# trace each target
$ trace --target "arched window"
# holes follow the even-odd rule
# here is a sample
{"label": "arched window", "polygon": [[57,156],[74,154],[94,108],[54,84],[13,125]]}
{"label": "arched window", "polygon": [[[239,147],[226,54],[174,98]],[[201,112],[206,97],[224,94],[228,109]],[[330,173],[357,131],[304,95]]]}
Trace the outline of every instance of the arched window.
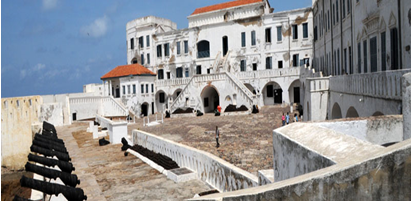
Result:
{"label": "arched window", "polygon": [[204,40],[197,43],[197,58],[206,58],[210,57],[210,46],[208,41]]}
{"label": "arched window", "polygon": [[157,73],[158,79],[161,80],[159,79],[164,79],[164,70],[163,69],[159,69]]}

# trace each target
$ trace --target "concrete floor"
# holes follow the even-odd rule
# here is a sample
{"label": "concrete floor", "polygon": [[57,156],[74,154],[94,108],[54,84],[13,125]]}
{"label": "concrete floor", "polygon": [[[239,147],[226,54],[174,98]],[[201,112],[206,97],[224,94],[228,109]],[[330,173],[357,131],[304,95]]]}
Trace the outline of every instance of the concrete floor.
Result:
{"label": "concrete floor", "polygon": [[[170,118],[164,119],[164,124],[143,127],[143,123],[142,119],[137,120],[135,124],[128,125],[129,136],[133,129],[139,129],[201,150],[206,151],[219,157],[232,164],[257,176],[257,171],[265,169],[273,169],[273,160],[272,131],[281,126],[281,119],[282,113],[286,113],[291,109],[278,106],[265,106],[260,109],[260,113],[248,115],[230,116],[221,116],[215,117],[214,114],[206,114],[200,117],[180,118]],[[216,149],[215,130],[218,125],[221,135],[219,141],[220,147]],[[152,115],[149,120],[154,122],[154,116]]]}
{"label": "concrete floor", "polygon": [[212,189],[200,180],[194,180],[182,183],[175,183],[159,172],[132,155],[124,157],[124,152],[121,151],[122,144],[101,146],[98,145],[98,139],[92,140],[92,134],[86,132],[87,124],[81,123],[76,123],[70,126],[56,127],[59,138],[63,139],[71,157],[75,168],[74,174],[77,174],[82,183],[78,187],[83,189],[88,198],[87,201],[117,200],[135,200],[139,201],[144,200],[148,201],[159,200],[183,200],[192,198],[195,194]]}

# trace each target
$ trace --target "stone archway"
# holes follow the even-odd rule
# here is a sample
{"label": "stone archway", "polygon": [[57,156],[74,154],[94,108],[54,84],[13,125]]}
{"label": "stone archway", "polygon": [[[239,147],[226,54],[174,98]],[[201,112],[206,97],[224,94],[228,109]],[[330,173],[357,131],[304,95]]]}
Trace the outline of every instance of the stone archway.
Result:
{"label": "stone archway", "polygon": [[273,81],[266,83],[261,92],[261,93],[263,96],[263,101],[264,105],[271,105],[278,104],[282,104],[282,103],[284,99],[282,96],[282,93],[283,91],[280,85],[277,83]]}
{"label": "stone archway", "polygon": [[301,89],[301,84],[299,79],[295,80],[294,80],[290,85],[288,89],[289,93],[289,101],[292,103],[301,103],[301,93],[300,95]]}
{"label": "stone archway", "polygon": [[217,107],[220,103],[219,97],[219,93],[215,87],[213,86],[206,86],[202,91],[200,96],[201,96],[203,107],[204,112],[207,113],[213,112]]}
{"label": "stone archway", "polygon": [[381,113],[383,112],[377,111],[375,113],[374,112],[372,116],[382,116],[385,114]]}
{"label": "stone archway", "polygon": [[350,118],[359,117],[359,115],[356,109],[352,106],[347,110],[346,118]]}
{"label": "stone archway", "polygon": [[332,119],[338,119],[342,118],[342,117],[341,109],[338,103],[336,103],[333,105],[332,112]]}
{"label": "stone archway", "polygon": [[144,102],[141,106],[141,115],[146,116],[144,117],[148,116],[149,112],[149,104],[146,102]]}

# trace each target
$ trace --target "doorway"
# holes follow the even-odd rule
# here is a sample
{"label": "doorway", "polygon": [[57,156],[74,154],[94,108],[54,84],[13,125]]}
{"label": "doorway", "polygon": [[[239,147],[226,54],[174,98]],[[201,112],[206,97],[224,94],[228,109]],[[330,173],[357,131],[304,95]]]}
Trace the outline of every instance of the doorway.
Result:
{"label": "doorway", "polygon": [[277,104],[282,103],[282,91],[283,93],[282,89],[274,89],[274,103]]}
{"label": "doorway", "polygon": [[148,117],[148,105],[149,104],[145,103],[141,105],[141,114],[146,117],[147,115]]}
{"label": "doorway", "polygon": [[222,39],[222,51],[224,57],[227,53],[228,51],[228,38],[227,36],[223,36]]}
{"label": "doorway", "polygon": [[294,96],[294,103],[300,103],[300,87],[295,87],[293,88]]}
{"label": "doorway", "polygon": [[72,116],[72,120],[75,121],[77,120],[77,113],[73,113]]}
{"label": "doorway", "polygon": [[120,98],[120,88],[118,87],[116,87],[116,93],[115,98]]}

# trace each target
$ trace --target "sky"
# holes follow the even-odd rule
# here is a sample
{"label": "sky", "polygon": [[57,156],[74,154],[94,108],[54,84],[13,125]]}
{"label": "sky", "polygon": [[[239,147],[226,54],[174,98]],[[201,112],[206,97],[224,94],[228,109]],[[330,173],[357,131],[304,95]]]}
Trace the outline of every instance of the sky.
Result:
{"label": "sky", "polygon": [[[83,84],[101,83],[100,77],[117,66],[127,64],[126,45],[126,23],[134,19],[150,15],[169,19],[176,23],[179,29],[188,27],[187,17],[197,8],[229,1],[228,0],[103,0],[2,0],[1,7],[1,98],[35,95],[44,95],[83,92]],[[275,9],[275,12],[307,7],[311,6],[312,0],[269,0],[271,7]]]}

